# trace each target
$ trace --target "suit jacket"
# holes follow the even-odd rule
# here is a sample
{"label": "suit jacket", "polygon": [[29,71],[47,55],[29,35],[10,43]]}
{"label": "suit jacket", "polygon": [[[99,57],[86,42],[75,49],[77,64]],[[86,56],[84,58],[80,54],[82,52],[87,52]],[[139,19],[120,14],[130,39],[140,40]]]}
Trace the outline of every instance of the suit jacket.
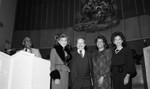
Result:
{"label": "suit jacket", "polygon": [[[84,85],[87,86],[91,86],[91,77],[93,80],[93,70],[92,66],[93,68],[92,63],[92,59],[91,54],[90,54],[87,52],[86,51],[83,60],[82,58],[78,52],[77,51],[72,53],[73,58],[71,64],[71,80],[72,84],[76,84],[82,81],[83,79],[85,83]],[[83,67],[85,70],[82,70]]]}
{"label": "suit jacket", "polygon": [[[30,51],[26,51],[33,54],[37,57],[42,57],[39,50],[40,49],[32,48],[31,47]],[[25,47],[24,49],[21,50],[25,51]],[[16,52],[22,51],[20,50]]]}

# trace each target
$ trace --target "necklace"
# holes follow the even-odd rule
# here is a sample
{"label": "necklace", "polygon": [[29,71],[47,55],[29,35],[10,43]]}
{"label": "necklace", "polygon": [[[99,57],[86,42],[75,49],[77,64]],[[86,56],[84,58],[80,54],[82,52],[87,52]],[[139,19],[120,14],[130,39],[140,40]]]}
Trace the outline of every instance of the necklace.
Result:
{"label": "necklace", "polygon": [[116,49],[115,52],[116,54],[119,53],[120,50]]}
{"label": "necklace", "polygon": [[123,47],[119,48],[117,49],[116,47],[115,52],[116,54],[120,52]]}

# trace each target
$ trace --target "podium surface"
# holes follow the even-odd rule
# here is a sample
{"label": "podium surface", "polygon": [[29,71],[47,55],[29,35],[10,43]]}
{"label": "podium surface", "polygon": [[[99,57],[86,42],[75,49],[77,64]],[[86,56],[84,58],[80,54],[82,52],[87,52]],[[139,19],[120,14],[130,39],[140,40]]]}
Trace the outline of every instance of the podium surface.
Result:
{"label": "podium surface", "polygon": [[[34,54],[29,53],[22,51],[19,52],[11,56],[7,55],[7,57],[4,53],[0,53],[0,65],[1,71],[0,78],[0,89],[49,89],[50,85],[50,75],[49,77],[50,69],[50,61],[34,56]],[[4,55],[6,56],[2,58],[2,55]],[[1,78],[2,78],[4,79],[1,80]]]}
{"label": "podium surface", "polygon": [[10,56],[2,52],[0,52],[0,89],[8,89],[8,84],[10,69],[10,62],[9,59],[10,61]]}

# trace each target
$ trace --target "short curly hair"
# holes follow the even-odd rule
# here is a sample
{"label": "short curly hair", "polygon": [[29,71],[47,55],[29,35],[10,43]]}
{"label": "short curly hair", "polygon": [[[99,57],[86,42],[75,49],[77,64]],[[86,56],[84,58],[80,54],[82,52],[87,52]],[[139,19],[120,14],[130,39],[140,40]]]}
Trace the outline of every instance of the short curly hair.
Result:
{"label": "short curly hair", "polygon": [[104,47],[107,48],[108,48],[108,45],[106,37],[102,35],[99,35],[95,40],[95,45],[97,43],[98,39],[102,39],[105,44]]}
{"label": "short curly hair", "polygon": [[117,47],[116,46],[114,43],[114,39],[116,36],[120,36],[123,41],[122,46],[124,47],[128,46],[127,45],[126,39],[123,33],[118,31],[116,32],[114,32],[111,36],[111,42],[113,47]]}
{"label": "short curly hair", "polygon": [[67,44],[71,43],[70,42],[69,38],[66,34],[60,33],[61,34],[56,34],[55,37],[55,45],[58,45],[60,43],[58,41],[62,38],[67,38]]}

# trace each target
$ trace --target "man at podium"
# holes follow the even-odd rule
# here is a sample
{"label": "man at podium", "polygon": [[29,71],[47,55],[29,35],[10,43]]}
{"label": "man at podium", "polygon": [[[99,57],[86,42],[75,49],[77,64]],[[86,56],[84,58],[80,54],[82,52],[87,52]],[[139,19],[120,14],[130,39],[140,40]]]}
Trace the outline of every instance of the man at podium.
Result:
{"label": "man at podium", "polygon": [[30,38],[29,37],[25,37],[22,43],[23,45],[23,49],[21,49],[27,52],[30,52],[31,53],[36,55],[34,56],[41,57],[41,55],[39,49],[33,48],[32,42]]}

